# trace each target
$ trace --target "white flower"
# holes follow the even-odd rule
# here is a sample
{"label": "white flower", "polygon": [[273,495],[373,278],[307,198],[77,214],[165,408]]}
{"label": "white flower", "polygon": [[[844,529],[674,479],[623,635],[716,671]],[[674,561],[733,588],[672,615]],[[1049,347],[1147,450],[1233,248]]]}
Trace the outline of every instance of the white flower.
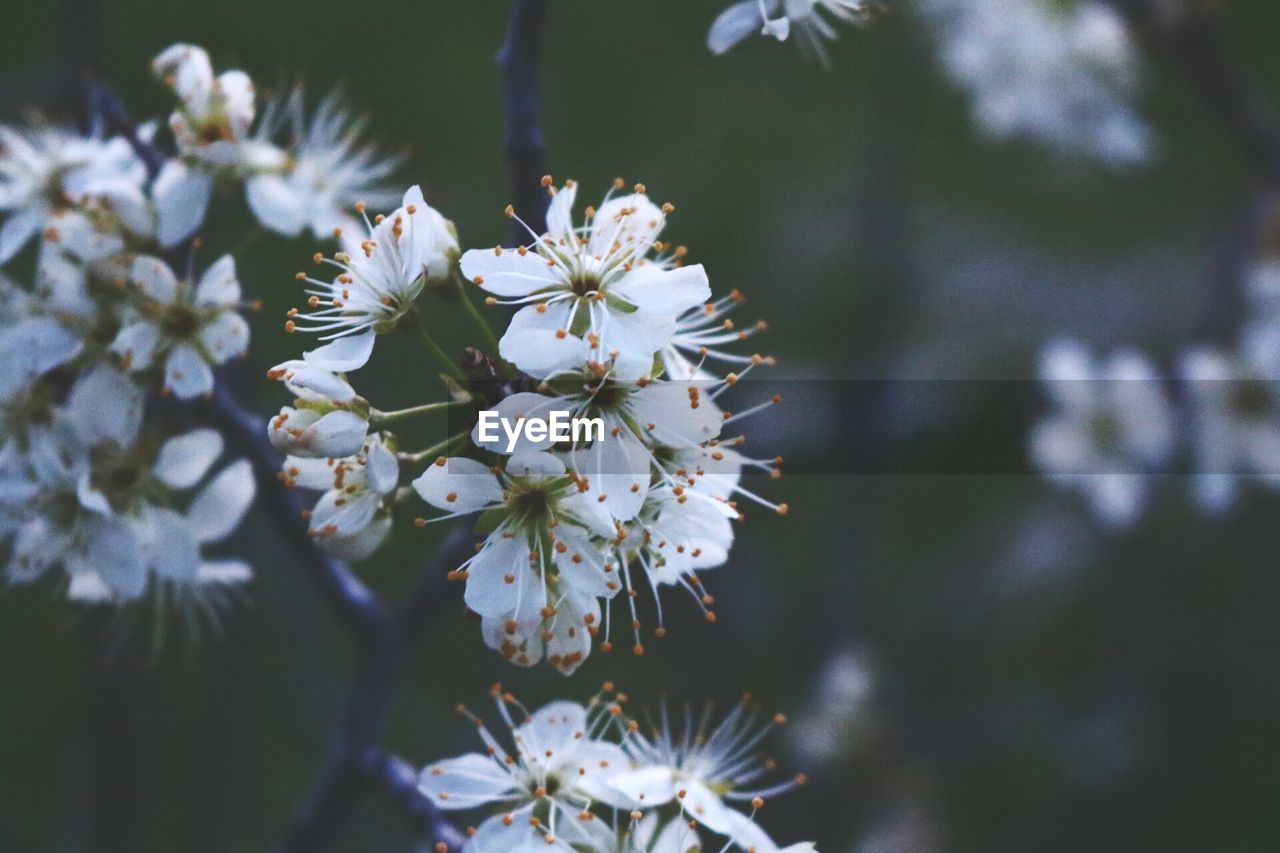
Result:
{"label": "white flower", "polygon": [[254,137],[265,142],[286,129],[294,139],[283,169],[261,172],[246,179],[246,193],[251,209],[263,225],[286,235],[297,235],[305,229],[318,238],[329,238],[337,233],[358,234],[362,226],[348,212],[361,200],[376,209],[392,206],[397,197],[380,182],[398,166],[403,157],[383,155],[361,139],[367,120],[353,117],[343,108],[338,91],[331,93],[321,101],[308,122],[306,117],[303,90],[298,86],[287,97],[270,103]]}
{"label": "white flower", "polygon": [[309,534],[328,552],[341,559],[356,561],[367,558],[383,543],[391,528],[390,510],[386,505],[388,496],[394,493],[399,481],[399,463],[392,448],[381,435],[369,435],[356,455],[339,459],[322,459],[291,456],[286,459],[284,470],[286,484],[323,492],[310,514]]}
{"label": "white flower", "polygon": [[537,378],[593,364],[602,373],[606,364],[618,378],[633,379],[651,376],[654,355],[672,339],[678,316],[709,299],[710,290],[703,266],[678,266],[650,256],[672,206],[656,207],[637,184],[635,195],[607,196],[598,210],[588,208],[586,225],[575,227],[571,218],[577,185],[571,181],[553,197],[547,216],[547,235],[532,234],[533,246],[515,249],[469,250],[461,257],[462,274],[495,296],[498,304],[521,305],[500,342],[501,356]]}
{"label": "white flower", "polygon": [[1042,357],[1041,377],[1056,407],[1054,413],[1037,424],[1031,436],[1031,455],[1036,465],[1055,481],[1084,491],[1100,519],[1111,525],[1126,525],[1135,521],[1145,505],[1149,477],[1169,459],[1175,444],[1171,409],[1157,374],[1146,358],[1135,352],[1119,352],[1102,365],[1096,365],[1082,345],[1061,340],[1049,346]]}
{"label": "white flower", "polygon": [[501,811],[485,819],[463,848],[470,853],[504,853],[529,850],[610,851],[617,849],[613,826],[590,810],[594,803],[613,796],[606,784],[613,774],[628,767],[628,756],[615,744],[595,739],[607,724],[607,712],[594,703],[592,714],[576,703],[560,701],[542,707],[517,724],[510,714],[508,699],[498,690],[496,698],[502,719],[510,729],[513,749],[509,752],[481,723],[478,728],[486,750],[430,764],[419,775],[419,789],[438,809],[464,810],[491,807]]}
{"label": "white flower", "polygon": [[121,328],[110,349],[120,355],[126,368],[134,371],[147,370],[164,359],[164,387],[184,400],[212,392],[213,385],[212,367],[243,354],[248,346],[249,326],[237,311],[241,308],[240,291],[233,259],[228,254],[207,269],[195,286],[186,281],[179,282],[168,265],[162,260],[147,256],[137,257],[132,270],[132,280],[141,298],[135,317]]}
{"label": "white flower", "polygon": [[1103,2],[1064,4],[1040,0],[921,0],[919,8],[935,29],[940,44],[942,64],[955,83],[972,96],[974,118],[985,133],[998,139],[1024,135],[1072,153],[1081,153],[1120,165],[1139,162],[1150,156],[1151,133],[1130,105],[1138,85],[1137,57],[1120,14]]}
{"label": "white flower", "polygon": [[361,452],[368,429],[368,406],[342,377],[302,360],[292,360],[276,366],[268,372],[268,378],[282,380],[287,388],[297,396],[296,407],[283,407],[278,415],[269,422],[268,434],[273,445],[282,452],[299,457],[336,458],[353,456]]}
{"label": "white flower", "polygon": [[1247,349],[1235,357],[1205,349],[1196,349],[1184,354],[1181,367],[1193,416],[1193,437],[1196,467],[1195,496],[1201,505],[1211,512],[1224,512],[1234,501],[1241,477],[1250,477],[1270,488],[1280,487],[1280,385],[1254,352]]}
{"label": "white flower", "polygon": [[[424,201],[421,188],[415,185],[405,192],[401,207],[369,224],[367,238],[331,259],[318,258],[340,270],[334,281],[326,282],[298,273],[298,279],[308,283],[310,313],[291,312],[286,329],[319,333],[326,340],[351,336],[353,341],[337,341],[312,353],[308,360],[323,359],[340,350],[345,356],[328,369],[353,370],[364,365],[372,348],[374,333],[390,330],[410,309],[428,280],[447,276],[459,248],[450,222]],[[347,358],[347,354],[357,351],[362,354]]]}
{"label": "white flower", "polygon": [[105,140],[54,126],[39,124],[23,129],[0,125],[0,213],[7,217],[0,231],[0,265],[8,261],[47,226],[50,216],[73,205],[92,206],[98,216],[113,218],[134,233],[145,236],[151,232],[151,216],[142,188],[146,180],[146,170],[124,139]]}
{"label": "white flower", "polygon": [[621,587],[616,566],[610,565],[599,541],[616,533],[601,503],[586,495],[560,459],[547,453],[527,452],[511,458],[497,473],[476,461],[460,457],[436,460],[412,485],[426,503],[450,513],[445,518],[479,512],[490,531],[481,548],[452,575],[466,581],[464,602],[486,621],[486,639],[507,658],[521,665],[534,665],[546,652],[549,662],[568,674],[590,653],[590,637],[598,627],[599,608],[595,599],[612,597]]}
{"label": "white flower", "polygon": [[861,23],[867,20],[875,6],[866,0],[742,0],[723,11],[713,23],[707,37],[708,48],[716,55],[722,54],[757,32],[783,42],[795,33],[799,39],[803,51],[824,64],[829,62],[825,42],[834,41],[839,34],[833,22]]}
{"label": "white flower", "polygon": [[172,590],[175,600],[200,604],[204,591],[223,584],[240,584],[252,574],[246,565],[232,561],[206,561],[200,549],[227,537],[238,525],[254,496],[254,481],[248,462],[233,463],[210,480],[182,510],[160,496],[174,497],[202,482],[223,448],[220,436],[213,430],[197,430],[170,439],[151,455],[147,444],[121,445],[119,441],[136,433],[136,422],[93,418],[96,408],[106,415],[120,402],[112,398],[110,381],[89,376],[78,384],[64,414],[57,415],[50,426],[32,427],[27,434],[26,490],[7,485],[5,496],[23,494],[20,505],[7,507],[5,532],[13,536],[7,575],[15,582],[30,582],[60,564],[69,578],[68,597],[85,602],[128,602],[142,597],[152,582],[158,596]]}
{"label": "white flower", "polygon": [[[743,790],[757,782],[772,766],[754,753],[767,734],[785,719],[778,714],[761,723],[746,699],[713,727],[708,710],[697,724],[687,717],[682,733],[673,728],[664,705],[658,722],[647,736],[639,725],[626,726],[622,745],[635,767],[611,777],[607,783],[635,807],[655,808],[669,803],[679,806],[682,821],[692,820],[746,850],[767,853],[781,850],[754,820],[754,812],[762,806],[765,798],[790,790],[805,781],[803,776],[767,787]],[[729,804],[740,802],[751,804],[750,815],[731,808]],[[798,850],[804,846],[785,849]]]}
{"label": "white flower", "polygon": [[215,165],[234,165],[242,155],[238,144],[248,133],[255,115],[255,93],[251,79],[242,71],[227,71],[215,77],[207,51],[197,46],[176,43],[158,55],[152,62],[152,70],[179,100],[179,106],[170,117],[169,125],[182,153],[196,156]]}

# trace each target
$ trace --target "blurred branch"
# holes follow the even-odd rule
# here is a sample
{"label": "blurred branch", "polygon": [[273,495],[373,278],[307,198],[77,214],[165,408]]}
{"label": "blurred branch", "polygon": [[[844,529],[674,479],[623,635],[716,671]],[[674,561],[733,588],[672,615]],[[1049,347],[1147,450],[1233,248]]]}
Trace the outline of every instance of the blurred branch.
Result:
{"label": "blurred branch", "polygon": [[1224,39],[1220,11],[1215,4],[1164,0],[1106,0],[1153,49],[1182,71],[1195,87],[1206,107],[1215,117],[1257,170],[1270,182],[1280,182],[1280,121],[1266,101],[1234,61]]}
{"label": "blurred branch", "polygon": [[107,84],[86,75],[85,89],[90,102],[89,111],[91,120],[95,115],[101,117],[108,131],[116,133],[123,137],[146,167],[149,177],[154,178],[165,164],[165,155],[147,140],[142,139],[139,134],[137,125],[129,115],[115,91]]}
{"label": "blurred branch", "polygon": [[[516,212],[536,235],[545,232],[548,197],[540,181],[546,172],[545,144],[541,126],[538,69],[540,54],[540,39],[547,11],[547,0],[513,0],[506,38],[495,59],[502,73],[506,116],[506,124],[504,145],[513,184],[513,205]],[[514,245],[528,244],[529,236],[518,222],[513,222],[510,241]]]}
{"label": "blurred branch", "polygon": [[446,599],[441,593],[448,569],[458,565],[471,551],[472,538],[464,527],[454,527],[422,574],[418,585],[394,616],[381,617],[364,650],[349,696],[345,712],[320,779],[309,797],[297,808],[277,848],[280,853],[312,853],[333,841],[333,837],[363,794],[380,788],[399,806],[412,825],[445,844],[461,846],[463,837],[417,789],[417,772],[405,762],[386,753],[379,744],[386,733],[393,702],[407,665],[425,630]]}

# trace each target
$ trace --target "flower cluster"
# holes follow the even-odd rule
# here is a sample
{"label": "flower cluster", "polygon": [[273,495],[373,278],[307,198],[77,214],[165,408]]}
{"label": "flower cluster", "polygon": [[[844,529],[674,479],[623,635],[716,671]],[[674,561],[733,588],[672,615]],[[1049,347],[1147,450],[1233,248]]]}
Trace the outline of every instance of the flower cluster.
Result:
{"label": "flower cluster", "polygon": [[1150,132],[1131,106],[1139,78],[1134,50],[1121,16],[1109,5],[1091,0],[1063,4],[1049,0],[919,0],[920,12],[935,28],[946,73],[972,97],[974,119],[983,131],[996,139],[1024,136],[1060,149],[1119,164],[1141,162],[1151,149]]}
{"label": "flower cluster", "polygon": [[[250,334],[235,259],[226,254],[197,275],[194,249],[180,257],[171,249],[193,235],[205,220],[214,183],[244,181],[251,206],[267,226],[289,234],[308,227],[330,236],[345,225],[352,194],[380,198],[376,182],[398,161],[376,156],[358,137],[362,125],[351,121],[331,96],[307,122],[300,89],[271,105],[254,130],[254,85],[241,71],[214,75],[204,50],[179,44],[158,55],[153,67],[180,100],[169,122],[177,156],[161,154],[155,121],[116,137],[103,130],[118,125],[120,109],[91,114],[91,131],[82,132],[36,119],[27,127],[0,126],[0,259],[15,279],[0,278],[0,356],[6,367],[0,374],[0,538],[8,583],[27,583],[61,569],[70,599],[98,602],[133,602],[146,594],[206,608],[249,579],[251,569],[241,562],[209,559],[202,553],[235,530],[253,497],[255,484],[247,462],[233,462],[214,471],[225,445],[220,433],[201,426],[194,410],[165,400],[191,401],[213,393],[216,367],[246,354]],[[273,142],[287,132],[293,136],[285,149]]]}
{"label": "flower cluster", "polygon": [[[418,788],[437,808],[491,813],[471,831],[464,850],[474,853],[545,850],[603,853],[680,853],[701,847],[704,834],[726,837],[723,850],[800,853],[817,849],[807,842],[780,848],[754,820],[766,799],[804,783],[804,776],[762,787],[757,784],[774,766],[756,752],[771,730],[785,721],[781,714],[762,718],[749,696],[717,722],[708,708],[698,716],[686,705],[676,725],[664,704],[653,721],[645,725],[625,711],[628,698],[608,685],[586,705],[557,700],[531,713],[500,686],[492,689],[499,715],[511,736],[500,741],[478,717],[460,708],[477,726],[485,750],[430,764],[421,771]],[[733,807],[740,803],[749,806],[748,813]]]}
{"label": "flower cluster", "polygon": [[[608,651],[611,619],[606,603],[620,593],[627,599],[636,654],[644,652],[636,601],[641,587],[681,586],[715,620],[698,572],[726,562],[742,497],[785,515],[787,507],[760,498],[742,486],[741,473],[750,467],[777,475],[778,460],[745,457],[730,425],[777,400],[776,396],[735,415],[719,406],[719,396],[767,358],[734,353],[725,345],[750,338],[763,324],[739,330],[726,315],[743,298],[737,293],[713,302],[705,269],[684,263],[687,251],[659,239],[674,206],[652,203],[641,184],[627,190],[621,179],[580,225],[572,217],[577,185],[570,181],[557,190],[546,177],[550,201],[545,235],[531,232],[528,245],[469,250],[459,257],[453,227],[412,187],[397,210],[367,223],[369,238],[330,258],[314,258],[336,271],[331,281],[300,274],[308,289],[308,310],[290,310],[287,329],[317,332],[328,342],[271,371],[297,398],[270,422],[270,439],[287,454],[284,482],[323,493],[310,516],[310,531],[323,548],[352,559],[370,555],[392,529],[393,510],[406,496],[402,471],[421,500],[444,513],[433,521],[479,513],[483,544],[452,576],[465,582],[465,604],[480,616],[485,642],[518,665],[544,660],[569,674],[588,656],[597,633]],[[398,328],[413,334],[460,376],[430,337],[413,302],[430,280],[449,281],[458,289],[464,277],[487,294],[486,304],[518,307],[496,347],[502,359],[486,359],[499,382],[452,381],[451,399],[396,412],[381,412],[358,394],[345,375],[368,362],[378,335]],[[475,416],[482,409],[514,424],[560,412],[601,421],[603,435],[566,441],[522,439],[513,444],[483,433]],[[435,448],[409,452],[385,428],[403,417],[445,409],[463,413],[459,431]],[[736,367],[738,372],[716,374],[715,366]],[[664,635],[660,606],[655,634]]]}
{"label": "flower cluster", "polygon": [[1037,425],[1030,439],[1034,462],[1055,481],[1083,490],[1099,519],[1112,526],[1126,526],[1138,520],[1148,503],[1154,478],[1171,470],[1171,464],[1180,449],[1190,457],[1194,498],[1205,511],[1218,514],[1232,506],[1242,481],[1251,480],[1272,489],[1280,486],[1280,388],[1275,379],[1279,366],[1265,329],[1254,329],[1234,351],[1206,346],[1191,347],[1179,358],[1173,378],[1166,380],[1149,360],[1133,350],[1117,354],[1102,366],[1095,365],[1080,344],[1057,341],[1045,351],[1042,375],[1056,410]]}
{"label": "flower cluster", "polygon": [[308,122],[303,91],[298,88],[269,103],[255,129],[256,89],[250,77],[237,69],[215,75],[208,53],[198,46],[177,43],[154,58],[151,69],[176,98],[177,105],[168,122],[180,156],[167,160],[152,189],[160,217],[157,239],[161,246],[174,247],[190,237],[204,220],[215,186],[243,183],[249,206],[262,225],[281,234],[296,235],[305,230],[325,239],[356,224],[346,211],[361,197],[381,204],[391,198],[379,183],[399,164],[399,158],[382,156],[360,139],[365,121],[351,118],[342,108],[336,92],[322,101]]}
{"label": "flower cluster", "polygon": [[803,53],[826,65],[830,62],[825,43],[836,40],[838,33],[835,22],[865,23],[880,6],[872,0],[741,0],[723,11],[712,24],[707,37],[708,49],[719,56],[756,33],[784,42],[795,33]]}

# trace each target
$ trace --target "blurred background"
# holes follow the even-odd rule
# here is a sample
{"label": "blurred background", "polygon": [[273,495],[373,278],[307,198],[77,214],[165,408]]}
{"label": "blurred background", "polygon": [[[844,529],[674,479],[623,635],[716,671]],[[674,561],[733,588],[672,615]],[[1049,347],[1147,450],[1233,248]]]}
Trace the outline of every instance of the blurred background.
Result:
{"label": "blurred background", "polygon": [[[1153,134],[1146,162],[1119,166],[1021,138],[989,140],[937,57],[946,32],[899,0],[868,29],[846,28],[826,70],[783,45],[756,38],[717,59],[704,46],[720,1],[555,0],[543,41],[543,105],[550,171],[580,181],[588,198],[619,174],[679,206],[667,234],[708,267],[715,292],[745,291],[744,321],[765,318],[783,404],[748,424],[753,448],[786,456],[790,476],[756,485],[791,508],[786,519],[758,511],[741,527],[728,565],[706,575],[721,618],[711,626],[679,595],[666,599],[669,636],[640,657],[596,652],[573,678],[509,666],[484,646],[456,587],[410,672],[387,745],[416,764],[475,748],[472,728],[452,711],[458,701],[480,706],[498,680],[532,706],[553,698],[586,698],[610,678],[639,702],[665,695],[729,705],[746,689],[792,721],[769,745],[783,767],[809,772],[808,787],[770,802],[760,819],[776,839],[815,840],[822,851],[1061,850],[1277,850],[1280,687],[1265,650],[1280,642],[1273,493],[1252,489],[1225,517],[1204,516],[1169,482],[1137,526],[1119,531],[1100,526],[1083,501],[1033,473],[1025,438],[1041,409],[1028,382],[1021,406],[983,383],[923,382],[901,407],[876,384],[811,380],[1032,380],[1046,339],[1075,335],[1103,352],[1125,343],[1167,360],[1188,343],[1221,296],[1219,278],[1259,187],[1249,165],[1175,69],[1136,50],[1141,80],[1134,106]],[[247,550],[258,571],[250,606],[227,615],[222,636],[151,650],[146,625],[128,632],[74,611],[42,585],[11,589],[0,600],[0,849],[12,851],[247,851],[267,848],[314,777],[349,687],[352,646],[267,522],[250,520],[231,549]],[[114,84],[135,117],[165,116],[169,100],[149,74],[150,58],[176,40],[205,45],[219,68],[242,67],[265,89],[304,77],[314,97],[340,83],[386,145],[411,152],[399,176],[455,221],[464,247],[500,243],[511,190],[502,151],[503,109],[493,55],[505,32],[506,4],[469,2],[295,3],[71,2],[10,6],[0,86],[7,121],[30,105],[56,112],[68,104],[60,70],[68,51]],[[285,402],[263,371],[300,350],[279,323],[300,295],[292,276],[317,246],[267,235],[238,257],[246,293],[263,300],[244,377],[251,407],[264,415]],[[1264,0],[1219,3],[1232,57],[1271,103],[1280,104],[1280,7]],[[434,376],[408,341],[381,348],[361,378],[385,408],[418,401]],[[359,569],[370,584],[392,596],[411,585],[441,533],[409,530]],[[414,841],[386,802],[367,800],[334,847],[346,851],[408,850]],[[469,342],[445,303],[427,301],[428,324],[453,351]],[[220,205],[206,242],[242,232],[250,217],[239,198]],[[919,461],[910,474],[858,473],[909,445]]]}

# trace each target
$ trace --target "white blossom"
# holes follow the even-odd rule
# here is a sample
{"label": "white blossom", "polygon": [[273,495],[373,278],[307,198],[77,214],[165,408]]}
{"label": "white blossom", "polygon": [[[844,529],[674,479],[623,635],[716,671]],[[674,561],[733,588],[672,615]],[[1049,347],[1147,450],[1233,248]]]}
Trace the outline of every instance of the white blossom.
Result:
{"label": "white blossom", "polygon": [[588,207],[584,226],[575,226],[571,217],[577,186],[571,180],[553,197],[547,215],[547,234],[530,234],[534,242],[528,247],[468,250],[461,258],[461,270],[466,277],[493,295],[492,303],[521,306],[499,343],[501,356],[538,379],[590,365],[624,379],[647,377],[652,373],[654,355],[671,340],[679,317],[711,296],[706,273],[701,265],[684,266],[651,257],[672,205],[656,206],[637,184],[635,194],[606,197],[598,209]]}
{"label": "white blossom", "polygon": [[375,333],[390,330],[409,311],[428,280],[447,276],[459,249],[451,223],[425,202],[420,186],[413,186],[404,194],[401,207],[371,223],[365,219],[369,237],[356,243],[349,237],[349,249],[328,260],[317,253],[316,257],[339,271],[334,279],[327,282],[298,273],[298,279],[307,283],[309,313],[292,310],[285,329],[312,332],[334,342],[311,353],[307,359],[333,370],[353,370],[362,367],[371,352]]}
{"label": "white blossom", "polygon": [[309,516],[309,533],[323,549],[341,559],[360,560],[367,558],[383,543],[392,528],[387,498],[394,493],[399,480],[399,463],[388,439],[376,434],[367,437],[358,453],[346,458],[307,458],[291,456],[286,459],[284,471],[286,485],[323,492]]}
{"label": "white blossom", "polygon": [[214,379],[212,368],[245,353],[249,340],[249,326],[240,314],[241,293],[233,258],[229,255],[221,258],[207,269],[197,284],[178,280],[167,263],[155,257],[139,256],[133,265],[131,279],[140,297],[133,316],[120,330],[111,346],[112,351],[120,355],[125,368],[136,372],[146,370],[163,362],[164,388],[184,400],[212,392]]}
{"label": "white blossom", "polygon": [[92,209],[96,217],[110,219],[139,236],[148,236],[153,229],[152,215],[143,190],[147,178],[145,168],[124,139],[88,136],[56,126],[38,123],[26,128],[0,126],[0,214],[6,217],[0,229],[0,265],[8,261],[47,227],[53,214],[78,206]]}
{"label": "white blossom", "polygon": [[1119,13],[1106,4],[1092,0],[1067,4],[1043,0],[920,0],[920,12],[934,25],[946,73],[972,97],[974,119],[986,135],[999,139],[1023,135],[1063,150],[1118,164],[1140,163],[1150,155],[1151,132],[1131,107],[1140,79],[1134,49]]}
{"label": "white blossom", "polygon": [[1192,413],[1192,436],[1196,470],[1194,493],[1201,506],[1212,512],[1223,512],[1233,503],[1242,478],[1250,478],[1272,489],[1280,487],[1280,384],[1262,354],[1246,347],[1239,354],[1229,354],[1204,348],[1194,349],[1184,354],[1180,367]]}
{"label": "white blossom", "polygon": [[804,53],[825,65],[830,63],[825,43],[835,40],[839,34],[835,23],[864,23],[873,12],[875,5],[867,0],[741,0],[723,11],[712,24],[707,37],[707,45],[713,54],[720,55],[756,33],[784,41],[795,34]]}
{"label": "white blossom", "polygon": [[1042,358],[1041,377],[1056,409],[1034,427],[1029,450],[1036,465],[1055,482],[1085,492],[1100,520],[1120,527],[1134,522],[1146,504],[1150,477],[1168,461],[1175,447],[1172,411],[1155,369],[1142,354],[1130,351],[1120,352],[1098,365],[1080,344],[1060,340],[1048,346]]}
{"label": "white blossom", "polygon": [[510,731],[511,750],[495,738],[482,723],[477,726],[486,750],[430,764],[419,775],[419,789],[438,809],[463,811],[492,806],[500,810],[481,823],[464,848],[471,853],[532,850],[615,851],[614,827],[589,809],[595,803],[612,795],[606,783],[616,773],[628,768],[628,757],[617,744],[595,739],[608,724],[608,713],[594,703],[591,712],[574,702],[555,701],[516,721],[510,712],[513,706],[518,714],[523,708],[497,690],[496,700],[501,718]]}
{"label": "white blossom", "polygon": [[[712,724],[709,706],[697,723],[686,709],[682,730],[673,725],[664,704],[659,718],[647,734],[640,725],[626,726],[622,746],[632,761],[633,769],[611,776],[607,785],[623,795],[631,806],[651,808],[673,803],[679,808],[682,821],[694,820],[701,826],[728,839],[740,848],[761,853],[784,850],[798,851],[812,848],[804,844],[780,848],[753,818],[767,798],[785,792],[806,781],[802,775],[778,784],[754,787],[773,765],[755,753],[770,731],[786,719],[777,714],[762,721],[747,696],[718,723]],[[752,809],[747,814],[731,807],[736,803],[747,803]]]}
{"label": "white blossom", "polygon": [[268,143],[283,131],[289,134],[288,158],[280,169],[262,171],[246,179],[247,202],[262,225],[286,235],[296,235],[306,230],[319,239],[342,234],[358,234],[362,227],[349,211],[360,201],[376,209],[393,206],[398,198],[382,182],[399,164],[403,157],[383,155],[361,139],[368,119],[352,117],[345,109],[336,90],[322,100],[311,117],[306,117],[304,92],[300,86],[282,98],[269,103],[254,138]]}
{"label": "white blossom", "polygon": [[278,415],[270,420],[268,432],[272,444],[281,451],[298,457],[339,458],[357,455],[362,448],[368,428],[368,406],[345,379],[336,374],[313,365],[303,360],[291,360],[276,366],[268,372],[268,378],[281,380],[297,398],[293,407],[283,407]]}

